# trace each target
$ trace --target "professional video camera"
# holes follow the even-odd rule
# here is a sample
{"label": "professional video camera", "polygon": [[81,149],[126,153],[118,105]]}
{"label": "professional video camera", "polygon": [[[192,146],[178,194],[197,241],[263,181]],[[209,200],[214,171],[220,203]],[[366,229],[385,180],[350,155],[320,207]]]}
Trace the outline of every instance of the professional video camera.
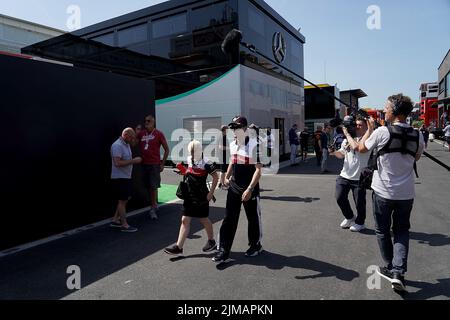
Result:
{"label": "professional video camera", "polygon": [[343,126],[345,127],[352,137],[356,136],[356,122],[358,118],[367,121],[370,119],[370,116],[366,111],[362,110],[357,110],[350,115],[345,117],[343,122]]}

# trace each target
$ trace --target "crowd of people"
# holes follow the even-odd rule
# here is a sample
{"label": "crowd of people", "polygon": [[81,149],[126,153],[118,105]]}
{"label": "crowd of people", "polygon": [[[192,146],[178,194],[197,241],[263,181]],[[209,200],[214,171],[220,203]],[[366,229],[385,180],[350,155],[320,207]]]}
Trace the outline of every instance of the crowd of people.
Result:
{"label": "crowd of people", "polygon": [[[380,252],[384,263],[379,269],[379,275],[388,280],[396,291],[405,291],[405,275],[408,269],[410,219],[415,197],[415,163],[419,160],[427,142],[425,129],[415,130],[405,122],[413,109],[413,103],[409,97],[399,94],[388,98],[384,112],[388,125],[378,127],[374,120],[360,115],[349,118],[332,135],[333,129],[328,125],[319,128],[312,134],[306,128],[299,132],[296,124],[289,130],[289,142],[291,146],[291,165],[295,167],[300,146],[301,161],[307,160],[309,146],[313,144],[318,165],[323,173],[327,173],[327,160],[331,155],[344,160],[343,168],[336,181],[336,202],[344,217],[340,227],[357,233],[365,230],[367,186],[361,182],[365,170],[372,168],[370,188],[372,192],[373,213]],[[263,167],[259,139],[249,133],[250,126],[244,116],[236,116],[230,124],[221,128],[223,135],[221,143],[222,163],[217,164],[204,157],[202,144],[194,139],[189,143],[186,164],[178,164],[179,174],[183,176],[183,215],[177,242],[174,246],[166,248],[165,252],[172,255],[181,255],[189,232],[192,219],[198,218],[205,228],[208,240],[202,251],[207,252],[217,250],[213,261],[221,263],[229,260],[238,224],[242,205],[247,216],[249,249],[246,253],[247,258],[257,256],[263,251],[262,242],[260,183]],[[160,186],[162,172],[169,153],[169,148],[163,133],[155,129],[155,119],[150,115],[146,120],[145,128],[136,133],[133,129],[127,128],[111,148],[112,162],[112,178],[118,206],[111,227],[119,228],[124,232],[134,232],[138,230],[128,224],[126,218],[126,206],[131,194],[130,180],[133,165],[142,165],[144,169],[144,178],[152,200],[150,216],[157,220],[157,190]],[[215,200],[214,194],[217,189],[227,190],[226,210],[217,241],[214,237],[213,226],[209,218],[209,203]],[[134,142],[140,146],[140,157],[133,158],[130,147]],[[271,152],[274,146],[273,136],[269,130],[265,146]],[[234,140],[229,144],[226,137],[228,129],[234,132]],[[351,190],[356,207],[356,214],[352,209],[349,199]],[[212,179],[211,187],[206,183],[209,175]],[[160,157],[161,147],[164,151],[164,157]]]}

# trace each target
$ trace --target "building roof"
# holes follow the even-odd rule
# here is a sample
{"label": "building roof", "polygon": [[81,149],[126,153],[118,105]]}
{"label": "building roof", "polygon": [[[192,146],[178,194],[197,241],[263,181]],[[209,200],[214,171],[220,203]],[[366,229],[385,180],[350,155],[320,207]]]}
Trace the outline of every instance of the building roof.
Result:
{"label": "building roof", "polygon": [[341,95],[344,94],[350,94],[358,98],[358,99],[363,98],[369,96],[361,89],[353,89],[355,90],[340,91]]}
{"label": "building roof", "polygon": [[28,21],[13,17],[6,15],[0,14],[0,22],[2,22],[2,20],[9,20],[12,22],[14,22],[31,26],[44,29],[58,33],[62,34],[66,32],[67,31],[65,31],[47,26],[33,22]]}
{"label": "building roof", "polygon": [[[327,84],[318,84],[317,87],[322,88],[328,88],[332,87],[331,85]],[[310,86],[306,86],[303,88],[308,89],[313,89],[317,88],[311,85]]]}
{"label": "building roof", "polygon": [[[73,32],[74,35],[79,36],[85,36],[122,25],[123,23],[134,22],[153,16],[159,16],[157,15],[165,16],[177,13],[185,6],[199,4],[197,5],[213,4],[216,2],[205,0],[171,0],[169,1],[163,2],[140,10],[129,13],[80,29]],[[263,0],[246,0],[251,2],[262,9],[282,26],[303,43],[306,41],[304,36],[295,28],[273,9]]]}

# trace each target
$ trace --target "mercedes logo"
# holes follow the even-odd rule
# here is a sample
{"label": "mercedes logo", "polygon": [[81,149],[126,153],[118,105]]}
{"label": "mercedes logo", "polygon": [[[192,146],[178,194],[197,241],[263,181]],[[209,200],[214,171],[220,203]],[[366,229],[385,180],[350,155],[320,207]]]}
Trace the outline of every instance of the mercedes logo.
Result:
{"label": "mercedes logo", "polygon": [[283,36],[280,32],[276,32],[273,37],[273,53],[275,58],[278,63],[282,63],[285,59],[287,50],[286,42]]}

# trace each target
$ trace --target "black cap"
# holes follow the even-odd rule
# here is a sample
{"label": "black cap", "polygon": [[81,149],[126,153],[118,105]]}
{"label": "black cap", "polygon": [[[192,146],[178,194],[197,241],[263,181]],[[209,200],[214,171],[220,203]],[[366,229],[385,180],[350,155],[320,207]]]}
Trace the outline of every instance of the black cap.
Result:
{"label": "black cap", "polygon": [[229,125],[229,128],[233,130],[238,129],[240,129],[248,126],[248,122],[246,118],[242,116],[236,116]]}

